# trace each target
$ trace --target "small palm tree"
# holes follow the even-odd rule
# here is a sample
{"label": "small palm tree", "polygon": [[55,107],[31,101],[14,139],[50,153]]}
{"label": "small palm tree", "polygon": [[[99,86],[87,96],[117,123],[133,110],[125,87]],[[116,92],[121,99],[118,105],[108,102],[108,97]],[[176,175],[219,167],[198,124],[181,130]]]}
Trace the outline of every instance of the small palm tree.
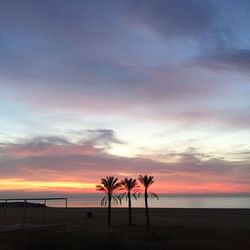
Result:
{"label": "small palm tree", "polygon": [[106,206],[108,203],[108,226],[111,226],[111,205],[112,199],[115,204],[118,204],[118,202],[121,202],[119,195],[115,193],[120,189],[121,184],[118,182],[118,178],[116,178],[112,176],[106,176],[106,178],[102,178],[101,180],[101,184],[97,185],[96,187],[97,191],[101,191],[106,193],[106,195],[102,198],[101,202],[101,206]]}
{"label": "small palm tree", "polygon": [[131,199],[131,195],[136,199],[137,199],[139,191],[139,185],[137,183],[136,179],[130,178],[125,178],[125,179],[121,181],[121,190],[122,190],[126,191],[120,195],[120,198],[122,198],[126,197],[126,200],[128,200],[128,204],[129,218],[129,224],[131,227],[132,223],[132,216]]}
{"label": "small palm tree", "polygon": [[148,205],[148,195],[150,194],[152,198],[156,198],[159,199],[156,193],[148,192],[149,187],[154,183],[154,176],[150,176],[146,175],[145,176],[139,175],[138,181],[144,186],[144,192],[145,204],[146,216],[147,224],[147,228],[151,227],[150,226],[149,214]]}

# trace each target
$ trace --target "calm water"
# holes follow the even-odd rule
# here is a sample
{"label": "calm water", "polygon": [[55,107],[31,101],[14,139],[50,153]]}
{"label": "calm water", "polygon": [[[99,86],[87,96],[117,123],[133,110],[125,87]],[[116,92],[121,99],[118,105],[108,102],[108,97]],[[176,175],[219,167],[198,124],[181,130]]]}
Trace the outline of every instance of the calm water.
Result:
{"label": "calm water", "polygon": [[[153,199],[149,199],[149,207],[170,208],[250,208],[250,196],[219,196],[221,197],[215,196],[211,197],[197,196],[176,196],[160,195],[159,200]],[[99,194],[85,194],[80,197],[76,198],[68,198],[68,207],[100,207],[100,203],[103,196]],[[143,207],[145,203],[142,196],[138,201],[132,200],[132,207]],[[47,206],[64,206],[64,202],[54,202],[50,201]],[[119,207],[125,207],[128,205],[125,199]]]}

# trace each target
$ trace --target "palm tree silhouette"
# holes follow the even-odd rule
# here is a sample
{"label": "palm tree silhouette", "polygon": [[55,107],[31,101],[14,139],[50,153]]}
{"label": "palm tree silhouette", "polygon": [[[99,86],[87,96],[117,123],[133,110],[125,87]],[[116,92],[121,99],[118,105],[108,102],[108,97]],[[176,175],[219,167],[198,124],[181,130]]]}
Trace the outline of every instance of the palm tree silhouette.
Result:
{"label": "palm tree silhouette", "polygon": [[125,178],[125,179],[121,181],[121,190],[122,190],[126,191],[120,195],[120,197],[121,199],[125,197],[126,197],[126,200],[128,200],[128,204],[129,220],[129,224],[131,227],[132,223],[132,217],[131,200],[131,195],[134,196],[135,199],[137,199],[139,190],[139,185],[137,183],[136,179],[130,178]]}
{"label": "palm tree silhouette", "polygon": [[154,176],[150,176],[146,175],[143,176],[141,175],[140,174],[138,179],[140,183],[144,186],[144,192],[145,204],[146,218],[147,224],[147,228],[151,227],[150,226],[149,212],[148,207],[148,195],[150,194],[152,198],[156,198],[159,199],[156,193],[150,192],[148,192],[149,186],[153,184],[154,182]]}
{"label": "palm tree silhouette", "polygon": [[115,193],[120,189],[121,184],[118,182],[118,178],[116,178],[112,176],[106,176],[106,178],[102,178],[101,180],[101,184],[97,185],[96,187],[97,191],[101,191],[106,193],[106,195],[102,198],[101,202],[101,206],[106,206],[108,202],[108,226],[111,226],[111,203],[113,199],[114,204],[119,204],[117,203],[122,201],[121,200],[118,194]]}

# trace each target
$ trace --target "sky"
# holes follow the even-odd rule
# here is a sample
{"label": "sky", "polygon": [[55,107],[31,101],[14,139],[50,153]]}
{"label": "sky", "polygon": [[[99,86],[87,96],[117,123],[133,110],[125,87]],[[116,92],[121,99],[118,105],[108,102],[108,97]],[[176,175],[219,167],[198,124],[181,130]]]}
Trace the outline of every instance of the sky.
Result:
{"label": "sky", "polygon": [[125,177],[137,178],[139,174],[153,175],[155,179],[152,191],[171,194],[250,193],[250,2],[246,0],[113,0],[0,0],[0,197],[73,193],[93,193],[101,178],[112,175],[121,179]]}

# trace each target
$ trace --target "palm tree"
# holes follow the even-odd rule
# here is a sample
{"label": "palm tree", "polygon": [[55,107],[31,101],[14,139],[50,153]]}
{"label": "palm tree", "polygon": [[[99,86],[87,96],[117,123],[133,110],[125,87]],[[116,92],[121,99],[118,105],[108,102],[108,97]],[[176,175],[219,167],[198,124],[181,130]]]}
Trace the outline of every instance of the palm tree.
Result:
{"label": "palm tree", "polygon": [[146,175],[145,176],[139,175],[138,181],[144,186],[144,192],[145,204],[146,216],[147,224],[147,228],[151,227],[150,226],[149,214],[148,205],[148,195],[150,194],[152,198],[156,198],[159,199],[156,193],[148,192],[149,186],[153,184],[154,182],[154,176],[150,176]]}
{"label": "palm tree", "polygon": [[106,178],[102,178],[101,180],[101,184],[97,185],[96,188],[99,191],[105,192],[107,194],[102,198],[101,202],[101,206],[106,206],[108,203],[108,226],[111,226],[111,205],[112,199],[115,204],[117,204],[122,201],[121,200],[120,197],[116,193],[120,188],[121,184],[118,182],[118,178],[116,178],[112,176],[106,176]]}
{"label": "palm tree", "polygon": [[137,183],[136,179],[130,178],[125,178],[125,179],[121,181],[121,190],[122,190],[126,191],[120,195],[120,198],[122,198],[126,197],[126,200],[128,200],[128,204],[129,218],[129,224],[131,227],[132,223],[132,217],[131,200],[131,195],[133,195],[135,199],[137,199],[139,190],[139,185]]}

